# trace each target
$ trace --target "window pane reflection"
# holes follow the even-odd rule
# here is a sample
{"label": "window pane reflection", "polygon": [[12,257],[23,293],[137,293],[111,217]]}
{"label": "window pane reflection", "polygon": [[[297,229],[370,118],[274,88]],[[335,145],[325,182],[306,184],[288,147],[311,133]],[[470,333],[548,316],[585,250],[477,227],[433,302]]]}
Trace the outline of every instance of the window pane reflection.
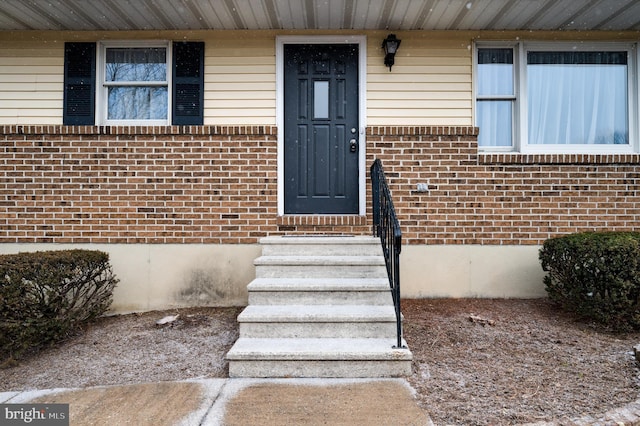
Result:
{"label": "window pane reflection", "polygon": [[168,94],[167,87],[132,87],[110,87],[108,90],[108,119],[121,120],[167,119],[168,115]]}
{"label": "window pane reflection", "polygon": [[106,71],[105,80],[109,82],[126,81],[166,81],[167,76],[166,63],[166,49],[162,48],[109,48],[106,52]]}

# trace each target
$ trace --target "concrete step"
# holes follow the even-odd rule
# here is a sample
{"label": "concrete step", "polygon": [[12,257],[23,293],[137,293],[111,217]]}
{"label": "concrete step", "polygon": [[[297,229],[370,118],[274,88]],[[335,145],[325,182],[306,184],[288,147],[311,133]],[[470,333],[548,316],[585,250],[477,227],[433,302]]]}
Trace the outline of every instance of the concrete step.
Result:
{"label": "concrete step", "polygon": [[267,237],[260,240],[263,255],[317,255],[340,256],[356,256],[360,255],[377,256],[382,254],[379,238],[360,236],[285,236],[283,237]]}
{"label": "concrete step", "polygon": [[343,305],[347,304],[358,305],[389,305],[392,301],[388,279],[383,278],[257,278],[248,285],[249,299],[249,305],[304,305],[308,304],[315,305]]}
{"label": "concrete step", "polygon": [[273,278],[277,277],[288,278],[304,278],[308,277],[323,278],[386,278],[386,269],[383,256],[260,256],[254,262],[256,269],[256,278]]}
{"label": "concrete step", "polygon": [[396,335],[396,320],[393,306],[338,305],[249,305],[238,317],[240,337],[259,338],[382,338]]}
{"label": "concrete step", "polygon": [[269,237],[261,239],[263,255],[255,260],[256,279],[249,284],[249,305],[239,316],[240,336],[227,355],[231,377],[395,377],[411,375],[411,352],[405,348],[393,348],[396,342],[396,319],[382,252],[378,239],[370,237],[315,237]]}
{"label": "concrete step", "polygon": [[368,377],[401,377],[410,375],[412,355],[408,349],[398,349],[393,347],[396,343],[394,339],[349,339],[307,338],[285,339],[240,338],[227,354],[230,377],[343,377],[347,378]]}

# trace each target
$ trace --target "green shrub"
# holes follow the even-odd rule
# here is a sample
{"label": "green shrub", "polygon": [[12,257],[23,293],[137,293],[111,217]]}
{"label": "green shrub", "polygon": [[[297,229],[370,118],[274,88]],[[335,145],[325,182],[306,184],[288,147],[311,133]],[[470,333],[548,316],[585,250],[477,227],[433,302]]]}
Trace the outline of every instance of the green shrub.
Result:
{"label": "green shrub", "polygon": [[108,254],[99,251],[77,250],[67,250],[0,255],[0,364],[5,364],[18,359],[27,352],[61,340],[75,332],[83,325],[103,314],[111,304],[113,290],[118,281],[115,277],[110,266]]}
{"label": "green shrub", "polygon": [[640,232],[585,232],[546,240],[538,255],[543,269],[549,273],[544,279],[545,287],[550,299],[585,318],[594,320],[615,330],[640,329],[640,306],[638,305],[640,293]]}

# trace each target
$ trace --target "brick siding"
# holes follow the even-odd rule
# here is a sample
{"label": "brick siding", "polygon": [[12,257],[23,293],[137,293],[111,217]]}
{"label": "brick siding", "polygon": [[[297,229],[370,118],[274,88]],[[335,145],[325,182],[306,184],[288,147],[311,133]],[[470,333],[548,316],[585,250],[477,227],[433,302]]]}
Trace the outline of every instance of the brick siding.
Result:
{"label": "brick siding", "polygon": [[[256,243],[261,236],[288,233],[324,233],[369,234],[371,227],[369,218],[354,216],[277,216],[277,129],[272,126],[169,126],[145,127],[39,126],[0,126],[0,243]],[[552,235],[590,229],[639,229],[640,155],[552,155],[478,154],[476,127],[406,127],[371,127],[367,129],[367,165],[377,157],[383,161],[407,244],[539,244]],[[417,191],[418,183],[429,186],[426,192]]]}
{"label": "brick siding", "polygon": [[0,202],[3,212],[0,218],[0,242],[101,243],[254,243],[260,237],[275,229],[276,195],[276,130],[272,127],[258,126],[236,127],[196,126],[140,127],[8,126],[3,128]]}
{"label": "brick siding", "polygon": [[[408,244],[446,244],[525,245],[540,244],[550,236],[588,230],[640,230],[640,154],[577,155],[571,154],[538,155],[477,153],[477,129],[472,127],[376,127],[368,129],[369,155],[382,159],[402,227],[404,239]],[[428,192],[418,192],[418,183],[428,184]]]}

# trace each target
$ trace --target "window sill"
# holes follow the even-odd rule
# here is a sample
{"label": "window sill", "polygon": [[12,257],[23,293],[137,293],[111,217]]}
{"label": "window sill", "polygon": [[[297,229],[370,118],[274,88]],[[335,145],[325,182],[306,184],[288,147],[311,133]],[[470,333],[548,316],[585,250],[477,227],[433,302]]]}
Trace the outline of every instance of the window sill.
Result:
{"label": "window sill", "polygon": [[537,154],[509,153],[487,153],[479,152],[478,159],[479,164],[640,164],[640,154]]}

